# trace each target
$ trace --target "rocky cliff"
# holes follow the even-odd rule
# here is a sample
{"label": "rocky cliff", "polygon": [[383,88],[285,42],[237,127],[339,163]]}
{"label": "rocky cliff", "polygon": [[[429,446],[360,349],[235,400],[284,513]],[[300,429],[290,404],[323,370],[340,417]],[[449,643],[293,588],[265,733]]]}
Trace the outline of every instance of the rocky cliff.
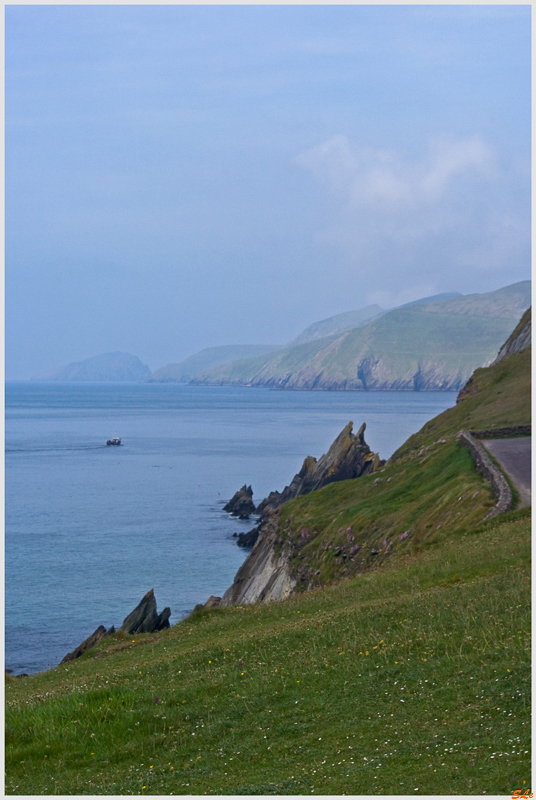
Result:
{"label": "rocky cliff", "polygon": [[476,368],[488,365],[493,361],[499,348],[530,303],[530,280],[492,292],[412,304],[392,310],[365,324],[346,332],[287,347],[268,357],[248,359],[204,373],[195,379],[195,383],[209,385],[225,384],[300,390],[409,391],[457,391],[463,386]]}
{"label": "rocky cliff", "polygon": [[365,422],[354,435],[353,423],[349,422],[332,444],[327,453],[319,459],[309,456],[304,461],[302,468],[282,492],[273,492],[256,508],[261,517],[259,526],[248,534],[248,543],[253,545],[252,551],[239,570],[232,585],[225,593],[222,599],[222,605],[234,605],[238,603],[252,603],[283,599],[292,593],[300,576],[294,574],[291,568],[292,553],[297,548],[289,541],[281,538],[278,521],[279,517],[278,509],[287,501],[321,488],[331,483],[355,478],[369,474],[385,463],[371,450],[364,440]]}
{"label": "rocky cliff", "polygon": [[[522,352],[531,346],[531,307],[526,310],[521,319],[509,337],[500,349],[498,354],[492,365],[496,365],[509,355],[513,355]],[[456,403],[458,404],[464,400],[477,394],[479,390],[478,381],[480,370],[476,370],[459,392]]]}
{"label": "rocky cliff", "polygon": [[511,354],[518,353],[531,346],[531,308],[528,308],[509,338],[501,348],[496,359],[493,363],[496,364],[506,356]]}
{"label": "rocky cliff", "polygon": [[380,462],[379,456],[371,451],[364,438],[366,424],[363,423],[356,434],[353,433],[353,423],[349,422],[347,426],[342,430],[329,449],[319,460],[311,456],[307,456],[300,471],[294,477],[290,484],[284,488],[282,492],[273,492],[258,505],[257,512],[262,515],[274,510],[289,500],[301,495],[307,494],[330,483],[354,478],[373,472]]}

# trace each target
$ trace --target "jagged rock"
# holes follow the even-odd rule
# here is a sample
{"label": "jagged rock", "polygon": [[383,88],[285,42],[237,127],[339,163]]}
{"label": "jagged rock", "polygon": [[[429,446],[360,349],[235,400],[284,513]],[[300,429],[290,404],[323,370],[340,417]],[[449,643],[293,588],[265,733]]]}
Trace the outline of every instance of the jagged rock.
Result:
{"label": "jagged rock", "polygon": [[237,541],[237,545],[241,547],[253,547],[257,540],[260,532],[260,526],[253,529],[247,533],[242,533],[238,534]]}
{"label": "jagged rock", "polygon": [[349,422],[333,443],[327,453],[322,456],[318,461],[313,456],[307,456],[299,473],[295,475],[291,483],[281,493],[273,492],[258,505],[257,512],[262,515],[277,508],[285,502],[298,496],[307,494],[330,483],[354,478],[371,473],[385,462],[381,462],[378,456],[370,450],[364,439],[365,423],[361,426],[356,434],[352,433],[353,423]]}
{"label": "jagged rock", "polygon": [[386,462],[380,460],[378,455],[372,452],[364,440],[365,423],[361,426],[356,435],[352,433],[353,423],[349,422],[332,444],[328,452],[318,460],[310,456],[305,459],[301,470],[281,493],[273,491],[259,506],[256,512],[261,514],[260,525],[242,537],[256,537],[252,550],[236,574],[233,584],[224,594],[222,600],[223,606],[245,603],[265,602],[284,599],[294,591],[299,579],[308,579],[307,569],[290,571],[291,554],[288,544],[281,547],[282,541],[279,526],[279,506],[299,495],[307,494],[332,482],[354,478],[371,473]]}
{"label": "jagged rock", "polygon": [[233,516],[237,516],[241,519],[248,519],[250,515],[256,512],[255,506],[252,500],[253,491],[251,486],[243,485],[235,494],[228,503],[224,506],[223,510],[229,513]]}
{"label": "jagged rock", "polygon": [[166,607],[159,616],[157,613],[157,607],[153,589],[151,589],[142,599],[138,605],[125,619],[120,629],[130,634],[151,632],[158,631],[170,627],[169,620],[170,612],[170,608]]}
{"label": "jagged rock", "polygon": [[297,582],[292,578],[286,553],[282,552],[277,556],[274,547],[279,535],[278,520],[279,512],[275,511],[267,516],[263,522],[261,534],[248,557],[238,571],[232,584],[223,595],[221,606],[228,606],[240,603],[246,604],[284,599],[290,595]]}
{"label": "jagged rock", "polygon": [[88,650],[96,645],[105,637],[115,632],[114,625],[107,631],[105,627],[101,625],[96,629],[94,633],[85,640],[74,650],[65,656],[60,663],[64,663],[78,658]]}
{"label": "jagged rock", "polygon": [[196,604],[194,608],[192,613],[198,611],[200,611],[205,609],[209,609],[216,608],[220,606],[223,598],[211,595],[208,599],[204,604],[200,603]]}

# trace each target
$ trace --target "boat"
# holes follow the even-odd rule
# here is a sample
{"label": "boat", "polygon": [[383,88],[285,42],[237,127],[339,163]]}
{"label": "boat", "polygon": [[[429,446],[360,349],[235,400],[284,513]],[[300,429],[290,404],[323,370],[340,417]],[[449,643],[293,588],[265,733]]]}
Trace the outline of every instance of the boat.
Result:
{"label": "boat", "polygon": [[116,446],[121,445],[121,439],[117,437],[113,437],[112,439],[106,441],[106,445],[111,446]]}

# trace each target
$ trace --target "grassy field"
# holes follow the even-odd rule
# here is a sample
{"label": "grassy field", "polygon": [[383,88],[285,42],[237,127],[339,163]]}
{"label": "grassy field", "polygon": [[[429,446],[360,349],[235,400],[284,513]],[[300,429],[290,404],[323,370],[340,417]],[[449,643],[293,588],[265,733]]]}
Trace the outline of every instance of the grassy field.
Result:
{"label": "grassy field", "polygon": [[481,521],[494,502],[491,491],[455,438],[458,429],[529,422],[530,416],[530,349],[474,374],[474,393],[426,425],[377,474],[332,485],[282,506],[279,547],[291,548],[293,571],[323,585],[281,603],[200,611],[167,631],[130,637],[118,632],[76,661],[35,676],[6,679],[6,794],[255,794],[278,795],[307,794],[508,794],[530,788],[530,509],[510,512],[485,523]]}
{"label": "grassy field", "polygon": [[408,554],[380,570],[276,604],[200,612],[166,632],[129,638],[117,635],[78,661],[46,673],[7,681],[6,790],[7,794],[505,794],[530,786],[530,574],[530,518],[525,511],[469,529],[417,556]]}

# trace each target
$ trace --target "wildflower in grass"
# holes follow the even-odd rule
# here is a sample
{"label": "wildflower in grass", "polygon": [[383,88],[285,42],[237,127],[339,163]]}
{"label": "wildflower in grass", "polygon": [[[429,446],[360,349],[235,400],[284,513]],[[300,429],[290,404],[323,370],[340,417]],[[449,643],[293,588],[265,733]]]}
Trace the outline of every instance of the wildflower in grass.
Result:
{"label": "wildflower in grass", "polygon": [[405,540],[408,536],[409,535],[409,531],[405,531],[399,538],[401,542],[402,541]]}

